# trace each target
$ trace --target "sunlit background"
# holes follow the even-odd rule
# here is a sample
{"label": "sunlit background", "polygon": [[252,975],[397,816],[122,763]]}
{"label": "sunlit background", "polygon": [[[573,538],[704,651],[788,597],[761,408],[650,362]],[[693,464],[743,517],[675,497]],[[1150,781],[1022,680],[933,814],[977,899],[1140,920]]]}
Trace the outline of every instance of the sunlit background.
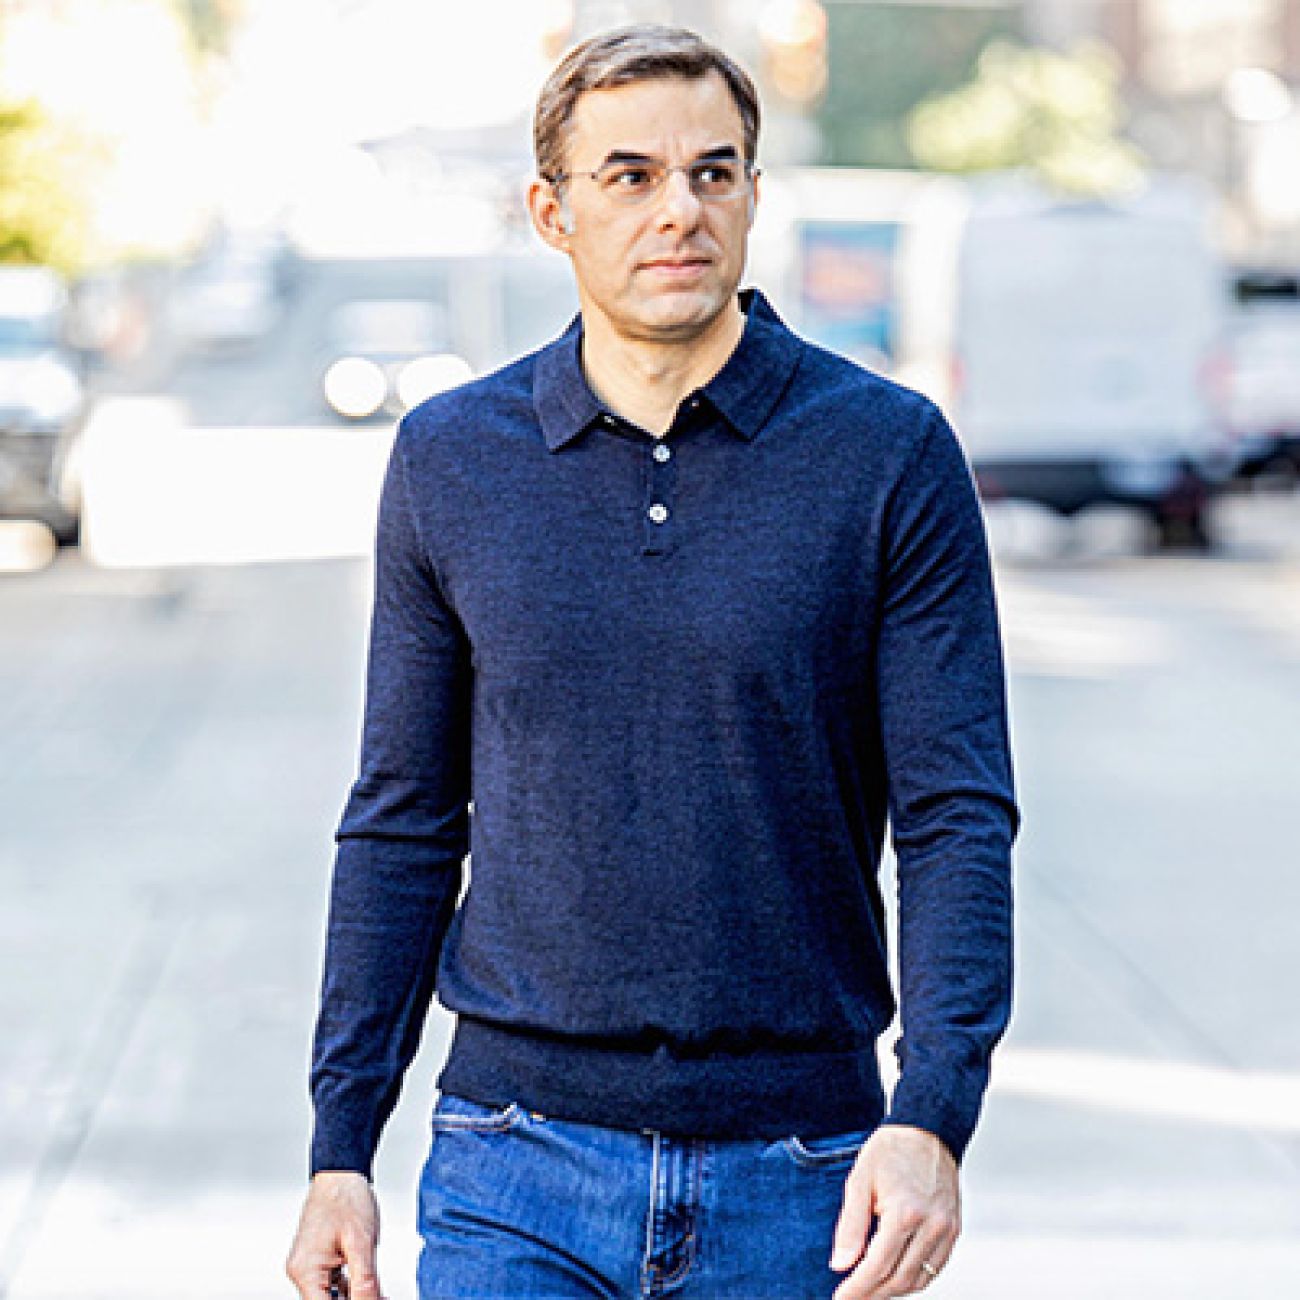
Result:
{"label": "sunlit background", "polygon": [[[747,275],[804,334],[940,401],[962,438],[983,497],[999,586],[1025,829],[1017,848],[1017,1007],[965,1170],[966,1234],[931,1296],[1025,1299],[1282,1297],[1300,1285],[1299,871],[1291,833],[1300,749],[1300,0],[476,0],[0,0],[0,1008],[0,1299],[287,1296],[281,1270],[304,1186],[309,1116],[305,1081],[334,828],[356,759],[377,490],[397,419],[409,407],[547,341],[577,309],[567,263],[539,244],[525,221],[532,104],[546,71],[574,40],[627,19],[684,22],[718,41],[753,71],[763,96],[762,192]],[[449,1019],[437,1006],[376,1170],[385,1216],[380,1275],[392,1300],[413,1295],[413,1192]]]}

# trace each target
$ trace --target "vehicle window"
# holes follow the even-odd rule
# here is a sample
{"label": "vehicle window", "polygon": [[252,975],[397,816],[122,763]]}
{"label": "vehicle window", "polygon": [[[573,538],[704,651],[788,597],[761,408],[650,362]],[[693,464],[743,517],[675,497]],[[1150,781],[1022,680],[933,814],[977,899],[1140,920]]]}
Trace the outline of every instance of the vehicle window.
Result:
{"label": "vehicle window", "polygon": [[54,319],[48,317],[0,316],[0,349],[11,350],[50,346],[58,342]]}

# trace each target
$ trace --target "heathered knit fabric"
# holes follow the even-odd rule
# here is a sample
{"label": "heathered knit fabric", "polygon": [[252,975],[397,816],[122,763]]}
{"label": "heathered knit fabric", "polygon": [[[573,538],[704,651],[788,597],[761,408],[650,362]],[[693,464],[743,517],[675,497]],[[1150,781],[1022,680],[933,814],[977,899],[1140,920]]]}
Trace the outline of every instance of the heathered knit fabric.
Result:
{"label": "heathered knit fabric", "polygon": [[[819,1136],[881,1121],[928,1128],[961,1159],[980,1112],[991,1052],[1010,1018],[1012,971],[1011,845],[1018,830],[997,616],[982,518],[969,469],[952,430],[929,399],[794,336],[757,291],[743,292],[744,338],[718,375],[684,402],[663,440],[605,412],[581,374],[581,318],[557,341],[496,373],[425,401],[401,421],[382,493],[360,769],[340,822],[311,1084],[316,1117],[310,1168],[367,1172],[434,995],[459,1018],[440,1089],[591,1123],[717,1137]],[[875,1044],[896,1013],[878,871],[888,824],[898,859],[902,1036],[893,1099],[883,1097]]]}

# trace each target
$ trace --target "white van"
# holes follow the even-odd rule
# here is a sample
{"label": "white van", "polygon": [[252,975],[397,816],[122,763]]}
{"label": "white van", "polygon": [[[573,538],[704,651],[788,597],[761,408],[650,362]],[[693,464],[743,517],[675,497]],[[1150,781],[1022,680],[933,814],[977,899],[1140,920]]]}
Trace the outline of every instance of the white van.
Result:
{"label": "white van", "polygon": [[1139,505],[1153,516],[1163,540],[1205,541],[1204,505],[1233,468],[1215,402],[1215,366],[1221,362],[1229,301],[1223,263],[1214,246],[1209,193],[1190,180],[1158,177],[1132,196],[1106,201],[1064,199],[1017,175],[964,184],[939,179],[916,203],[899,251],[899,378],[933,396],[948,412],[964,443],[985,500],[1025,498],[1069,515],[1097,502]]}

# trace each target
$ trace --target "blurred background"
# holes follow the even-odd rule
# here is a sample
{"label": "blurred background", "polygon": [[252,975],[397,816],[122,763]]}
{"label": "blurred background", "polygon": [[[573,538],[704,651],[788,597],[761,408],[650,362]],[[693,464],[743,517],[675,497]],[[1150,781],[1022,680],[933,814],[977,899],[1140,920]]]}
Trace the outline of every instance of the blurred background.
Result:
{"label": "blurred background", "polygon": [[[962,435],[985,502],[1002,608],[1024,829],[1017,851],[1017,1006],[965,1171],[966,1231],[934,1297],[1269,1297],[1293,1294],[1300,1271],[1300,1039],[1294,1009],[1300,881],[1293,839],[1300,666],[1300,0],[645,0],[0,0],[0,1007],[0,1297],[264,1297],[290,1293],[281,1271],[306,1179],[308,1055],[335,825],[356,764],[376,493],[397,416],[423,398],[547,340],[576,309],[566,262],[542,249],[524,222],[532,102],[549,66],[573,40],[627,19],[683,22],[718,40],[753,71],[764,95],[763,190],[748,273],[795,328],[935,397]],[[414,1187],[449,1022],[437,1006],[376,1170],[385,1216],[380,1273],[393,1300],[413,1295]]]}

